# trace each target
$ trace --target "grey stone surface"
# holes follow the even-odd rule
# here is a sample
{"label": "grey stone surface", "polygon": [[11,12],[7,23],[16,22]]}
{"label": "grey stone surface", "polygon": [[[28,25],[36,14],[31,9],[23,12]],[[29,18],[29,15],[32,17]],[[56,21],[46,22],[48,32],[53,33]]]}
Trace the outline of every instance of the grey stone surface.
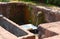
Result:
{"label": "grey stone surface", "polygon": [[18,37],[23,36],[28,34],[24,31],[20,29],[14,25],[13,25],[7,21],[2,18],[1,17],[0,22],[1,26],[6,29],[6,30],[10,32]]}
{"label": "grey stone surface", "polygon": [[[35,35],[24,29],[21,27],[19,25],[11,21],[12,21],[5,17],[0,18],[0,27],[2,27],[3,29],[0,29],[1,31],[0,31],[0,34],[2,33],[2,34],[7,39],[9,38],[9,39],[12,39],[10,38],[11,34],[14,34],[12,35],[14,37],[15,36],[17,37],[17,39],[35,39]],[[7,32],[9,32],[8,35]],[[7,34],[6,36],[4,35]],[[4,31],[3,31],[4,28]],[[10,33],[10,35],[9,34]],[[7,32],[6,32],[7,31]],[[6,37],[7,36],[7,37]]]}

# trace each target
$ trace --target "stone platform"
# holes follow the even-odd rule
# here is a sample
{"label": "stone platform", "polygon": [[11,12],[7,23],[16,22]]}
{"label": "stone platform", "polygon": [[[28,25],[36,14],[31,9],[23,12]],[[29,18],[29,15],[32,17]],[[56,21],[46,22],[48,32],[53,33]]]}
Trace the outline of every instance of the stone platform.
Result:
{"label": "stone platform", "polygon": [[[60,21],[58,22],[54,22],[50,23],[40,24],[38,28],[39,29],[39,37],[41,37],[40,35],[42,35],[42,38],[43,39],[60,39]],[[40,30],[40,28],[41,28],[41,29]],[[43,37],[43,35],[44,35],[44,36]],[[40,39],[41,38],[39,38],[39,39]],[[42,33],[42,34],[41,34],[41,33]]]}

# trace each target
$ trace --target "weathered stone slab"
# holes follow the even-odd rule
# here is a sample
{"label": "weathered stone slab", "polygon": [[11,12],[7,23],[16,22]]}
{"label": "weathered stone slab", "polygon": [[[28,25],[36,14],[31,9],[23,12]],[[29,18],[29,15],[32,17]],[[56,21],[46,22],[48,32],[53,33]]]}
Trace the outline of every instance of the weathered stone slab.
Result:
{"label": "weathered stone slab", "polygon": [[17,37],[6,30],[0,26],[0,35],[1,35],[3,39],[17,39]]}
{"label": "weathered stone slab", "polygon": [[[20,25],[17,24],[5,17],[0,18],[0,25],[1,25],[1,27],[3,27],[6,30],[17,37],[18,39],[30,39],[31,38],[31,39],[35,39],[35,35],[32,33],[22,28],[22,27],[20,27]],[[2,30],[0,28],[1,32],[3,32],[3,30]],[[5,33],[3,35],[5,35]],[[7,33],[6,33],[7,34]],[[7,36],[8,36],[8,35]],[[9,37],[10,37],[10,36]]]}
{"label": "weathered stone slab", "polygon": [[[57,35],[57,38],[55,39],[58,39],[58,35],[60,35],[60,30],[59,32],[60,26],[60,21],[58,22],[54,22],[50,23],[40,24],[38,28],[39,32],[39,38],[41,34],[42,33],[44,33],[41,35],[44,35],[44,39],[45,38],[49,37],[47,38],[51,37],[53,38],[53,37]],[[42,31],[41,33],[40,27],[42,30]]]}

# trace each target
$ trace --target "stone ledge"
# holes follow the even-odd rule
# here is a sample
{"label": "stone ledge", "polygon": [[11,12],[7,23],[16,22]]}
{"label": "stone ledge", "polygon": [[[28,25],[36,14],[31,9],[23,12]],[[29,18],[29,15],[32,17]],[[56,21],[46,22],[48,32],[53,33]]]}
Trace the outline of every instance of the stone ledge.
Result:
{"label": "stone ledge", "polygon": [[[15,35],[17,37],[17,39],[35,39],[35,35],[32,33],[26,30],[25,30],[17,24],[8,19],[8,18],[4,17],[0,19],[0,23],[2,27],[5,28],[9,33],[12,33],[10,35],[12,34],[14,34],[12,35],[13,38],[13,35]],[[3,36],[5,36],[6,38],[8,38],[7,36],[11,37],[9,35],[5,36],[6,33],[4,33],[5,31],[2,30],[0,28],[1,32],[3,32],[2,34],[3,34]],[[22,36],[20,36],[21,34]],[[9,39],[11,39],[11,38],[9,38]],[[4,33],[4,34],[3,33]]]}
{"label": "stone ledge", "polygon": [[17,37],[6,30],[0,26],[0,35],[1,35],[3,39],[17,39]]}
{"label": "stone ledge", "polygon": [[[40,37],[40,33],[43,33],[46,38],[46,39],[48,39],[48,38],[50,39],[51,38],[51,39],[54,38],[54,36],[57,36],[57,38],[56,39],[58,39],[60,36],[59,36],[60,35],[60,31],[59,30],[60,29],[60,21],[59,22],[45,23],[45,24],[41,24],[39,25],[39,28],[42,28],[42,30],[43,32],[41,32],[41,30],[39,29],[39,37]],[[55,32],[53,33],[53,32]],[[54,34],[55,33],[55,34]]]}

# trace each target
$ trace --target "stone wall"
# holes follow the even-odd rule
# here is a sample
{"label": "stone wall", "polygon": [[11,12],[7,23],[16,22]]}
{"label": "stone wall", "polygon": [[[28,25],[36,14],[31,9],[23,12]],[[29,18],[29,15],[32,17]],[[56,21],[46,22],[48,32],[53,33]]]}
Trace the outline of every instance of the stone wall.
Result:
{"label": "stone wall", "polygon": [[[30,12],[27,5],[22,3],[5,3],[7,2],[3,3],[4,2],[0,3],[0,13],[1,13],[6,17],[18,24],[25,24],[29,23],[30,16]],[[24,21],[24,19],[25,19],[25,20]]]}
{"label": "stone wall", "polygon": [[[17,21],[18,22],[17,20],[19,19],[20,20],[26,19],[24,20],[25,21],[25,23],[29,23],[29,20],[31,20],[32,19],[32,22],[33,24],[36,24],[36,21],[38,17],[37,16],[38,15],[38,12],[42,12],[44,17],[43,17],[46,22],[55,22],[55,21],[60,21],[60,17],[59,16],[60,16],[60,11],[59,10],[60,10],[60,8],[57,9],[52,9],[52,8],[44,7],[44,6],[37,6],[37,5],[30,4],[28,3],[29,4],[21,3],[19,2],[19,3],[1,3],[0,5],[2,6],[0,6],[0,13],[3,13],[4,16],[8,17],[9,19],[13,19],[13,21]],[[23,16],[20,16],[22,12],[24,12],[24,15]],[[29,9],[27,7],[30,7],[32,9],[29,11]],[[23,17],[23,19],[21,19],[20,17]],[[30,19],[30,17],[32,18]],[[14,20],[15,18],[16,20]],[[39,15],[40,16],[40,15]],[[42,16],[41,16],[42,17]],[[18,18],[17,18],[18,17]],[[16,18],[17,18],[17,19]],[[44,22],[43,23],[44,23]]]}
{"label": "stone wall", "polygon": [[[7,11],[7,5],[6,5],[7,3],[0,3],[0,13],[3,14],[4,16],[9,17],[7,16],[8,14],[7,13],[9,12]],[[6,13],[7,12],[7,13]]]}
{"label": "stone wall", "polygon": [[45,17],[45,15],[43,11],[45,11],[41,8],[39,8],[34,5],[28,5],[31,7],[31,11],[32,21],[34,25],[38,25],[42,23],[45,23],[46,22]]}
{"label": "stone wall", "polygon": [[33,6],[35,5],[31,6],[34,14],[38,14],[38,12],[42,11],[40,12],[44,13],[44,17],[46,18],[44,18],[47,22],[51,22],[60,21],[60,10],[59,12],[60,8],[56,9],[58,8],[54,9],[42,6]]}

